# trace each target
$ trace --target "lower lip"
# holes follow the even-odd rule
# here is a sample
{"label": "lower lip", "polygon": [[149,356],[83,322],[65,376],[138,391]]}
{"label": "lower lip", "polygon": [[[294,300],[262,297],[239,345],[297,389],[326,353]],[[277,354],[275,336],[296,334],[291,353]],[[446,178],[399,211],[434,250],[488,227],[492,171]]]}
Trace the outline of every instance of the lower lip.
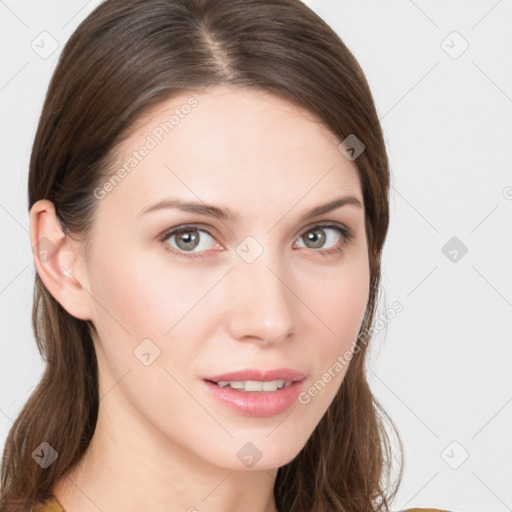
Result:
{"label": "lower lip", "polygon": [[203,382],[209,392],[222,403],[229,408],[245,416],[260,417],[270,417],[281,413],[287,410],[297,399],[301,391],[304,379],[299,381],[294,381],[290,385],[275,391],[250,392],[242,391],[238,391],[229,387],[221,387],[208,381],[203,380]]}

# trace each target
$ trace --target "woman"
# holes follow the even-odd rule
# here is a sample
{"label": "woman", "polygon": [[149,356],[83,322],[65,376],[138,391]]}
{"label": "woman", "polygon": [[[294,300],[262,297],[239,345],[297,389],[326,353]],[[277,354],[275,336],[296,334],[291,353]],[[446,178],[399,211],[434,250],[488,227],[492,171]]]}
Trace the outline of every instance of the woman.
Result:
{"label": "woman", "polygon": [[152,509],[171,511],[387,511],[402,475],[402,458],[396,483],[389,482],[391,448],[382,420],[386,416],[369,389],[364,366],[379,289],[381,255],[389,220],[388,203],[389,171],[384,143],[373,100],[362,70],[341,40],[319,17],[297,0],[107,0],[80,25],[65,47],[49,87],[32,151],[29,179],[30,234],[36,266],[33,325],[38,346],[48,365],[40,382],[11,429],[3,453],[1,511],[53,510],[75,512]]}

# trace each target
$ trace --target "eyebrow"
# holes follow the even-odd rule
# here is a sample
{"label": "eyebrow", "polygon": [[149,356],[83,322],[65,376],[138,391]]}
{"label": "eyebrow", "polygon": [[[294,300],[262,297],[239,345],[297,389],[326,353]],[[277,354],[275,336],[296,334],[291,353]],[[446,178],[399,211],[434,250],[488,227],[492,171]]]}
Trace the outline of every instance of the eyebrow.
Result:
{"label": "eyebrow", "polygon": [[[139,214],[139,216],[161,209],[178,209],[186,212],[199,214],[216,218],[222,221],[234,223],[238,222],[241,217],[228,208],[223,208],[201,202],[186,202],[179,199],[169,198],[158,202],[143,209]],[[329,212],[340,207],[349,205],[363,208],[361,201],[357,198],[353,196],[344,196],[312,208],[303,214],[301,221],[309,219]]]}

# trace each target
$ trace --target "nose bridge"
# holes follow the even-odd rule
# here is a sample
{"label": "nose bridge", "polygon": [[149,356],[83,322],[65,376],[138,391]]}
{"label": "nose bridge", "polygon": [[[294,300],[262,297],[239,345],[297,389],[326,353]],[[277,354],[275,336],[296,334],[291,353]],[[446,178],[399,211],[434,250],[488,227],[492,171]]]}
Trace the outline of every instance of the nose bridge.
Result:
{"label": "nose bridge", "polygon": [[294,308],[296,304],[293,298],[293,294],[289,288],[293,289],[287,268],[284,254],[280,254],[277,248],[269,247],[268,237],[266,247],[259,241],[249,235],[237,247],[233,270],[230,274],[230,294],[233,299],[230,324],[233,336],[237,338],[250,337],[256,337],[266,341],[277,341],[285,339],[294,327]]}

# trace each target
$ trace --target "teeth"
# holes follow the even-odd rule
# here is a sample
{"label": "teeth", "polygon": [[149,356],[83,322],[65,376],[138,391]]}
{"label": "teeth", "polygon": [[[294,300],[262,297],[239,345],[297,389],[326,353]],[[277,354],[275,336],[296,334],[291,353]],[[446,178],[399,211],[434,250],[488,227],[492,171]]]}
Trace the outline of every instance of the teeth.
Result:
{"label": "teeth", "polygon": [[242,391],[247,391],[251,392],[258,391],[275,391],[291,384],[291,381],[279,380],[274,380],[272,381],[220,381],[215,384],[221,387],[230,387]]}

